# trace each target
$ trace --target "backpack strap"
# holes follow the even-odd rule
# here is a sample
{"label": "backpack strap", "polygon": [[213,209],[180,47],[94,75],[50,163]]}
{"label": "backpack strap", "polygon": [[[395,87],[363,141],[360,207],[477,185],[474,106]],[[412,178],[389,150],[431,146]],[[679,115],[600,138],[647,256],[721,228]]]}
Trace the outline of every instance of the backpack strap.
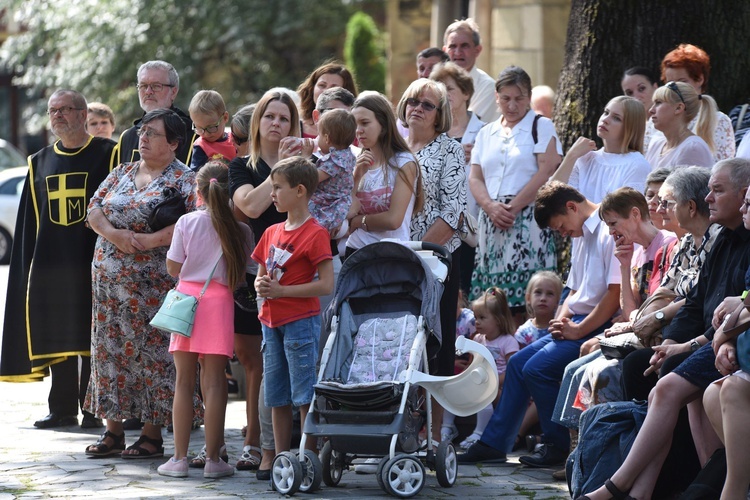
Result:
{"label": "backpack strap", "polygon": [[536,114],[534,119],[533,121],[532,128],[531,132],[534,144],[538,144],[538,123],[539,119],[543,116],[540,114]]}

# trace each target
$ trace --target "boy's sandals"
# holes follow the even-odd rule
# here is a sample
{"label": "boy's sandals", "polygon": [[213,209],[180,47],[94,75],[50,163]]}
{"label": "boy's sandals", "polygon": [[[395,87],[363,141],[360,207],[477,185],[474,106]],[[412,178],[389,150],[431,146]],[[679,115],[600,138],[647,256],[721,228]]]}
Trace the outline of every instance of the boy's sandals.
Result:
{"label": "boy's sandals", "polygon": [[[189,463],[189,468],[204,468],[206,464],[207,458],[206,446],[204,445],[198,455],[191,459]],[[227,445],[223,444],[222,445],[219,452],[220,459],[227,463],[228,463],[228,456],[226,446]]]}
{"label": "boy's sandals", "polygon": [[[235,466],[237,470],[257,470],[260,465],[262,452],[260,448],[254,446],[246,445]],[[252,455],[253,451],[258,454],[258,456]]]}
{"label": "boy's sandals", "polygon": [[[163,439],[152,439],[145,435],[141,435],[135,443],[127,448],[121,454],[122,459],[147,459],[159,457],[162,457],[164,453]],[[154,452],[140,445],[145,443],[152,445],[155,449]],[[129,451],[133,450],[137,452],[136,454],[125,453],[125,451]]]}
{"label": "boy's sandals", "polygon": [[[98,441],[94,444],[87,446],[85,450],[85,454],[92,457],[107,457],[113,455],[120,454],[125,448],[125,434],[123,433],[118,436],[107,430],[101,436]],[[105,443],[106,438],[110,438],[113,442],[111,446]]]}

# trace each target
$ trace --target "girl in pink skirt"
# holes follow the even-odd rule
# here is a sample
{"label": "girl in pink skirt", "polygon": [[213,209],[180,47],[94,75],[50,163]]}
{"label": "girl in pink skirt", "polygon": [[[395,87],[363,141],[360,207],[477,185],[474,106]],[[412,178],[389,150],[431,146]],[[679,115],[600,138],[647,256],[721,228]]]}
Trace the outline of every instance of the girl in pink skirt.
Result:
{"label": "girl in pink skirt", "polygon": [[204,472],[205,478],[216,478],[233,475],[235,469],[218,458],[223,440],[227,393],[225,373],[226,362],[233,354],[234,332],[234,310],[233,291],[238,284],[244,282],[246,267],[251,261],[250,256],[254,245],[252,233],[248,226],[236,222],[229,204],[227,167],[217,162],[207,162],[196,176],[197,194],[205,209],[189,213],[181,217],[175,226],[171,245],[167,255],[167,269],[170,275],[179,277],[178,291],[198,297],[214,266],[215,271],[205,293],[200,299],[191,336],[187,337],[172,333],[169,350],[174,356],[176,377],[173,412],[175,455],[158,469],[159,474],[174,477],[188,477],[187,454],[193,417],[192,400],[195,387],[197,361],[201,362],[201,385],[205,407],[206,462]]}

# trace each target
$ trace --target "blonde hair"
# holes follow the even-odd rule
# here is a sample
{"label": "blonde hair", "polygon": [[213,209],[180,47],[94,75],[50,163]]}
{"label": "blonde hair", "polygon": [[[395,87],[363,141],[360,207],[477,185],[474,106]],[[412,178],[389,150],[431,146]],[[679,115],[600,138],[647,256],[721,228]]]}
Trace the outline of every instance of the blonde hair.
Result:
{"label": "blonde hair", "polygon": [[706,94],[698,94],[692,86],[683,82],[669,82],[663,86],[658,88],[653,95],[653,100],[658,100],[676,105],[683,104],[685,108],[685,123],[686,127],[697,115],[697,122],[695,133],[707,143],[711,151],[715,150],[713,135],[717,125],[717,114],[718,108],[714,99]]}
{"label": "blonde hair", "polygon": [[222,162],[214,161],[208,161],[199,171],[196,176],[196,184],[199,192],[205,203],[211,217],[212,224],[219,237],[224,258],[226,262],[228,287],[232,290],[245,280],[247,262],[246,249],[246,240],[243,232],[234,217],[231,209],[228,188],[228,168]]}
{"label": "blonde hair", "polygon": [[555,272],[545,270],[543,271],[537,271],[530,279],[527,285],[525,295],[526,310],[529,317],[535,317],[535,313],[531,307],[531,294],[535,286],[539,283],[547,280],[553,284],[558,303],[562,293],[563,284],[559,276]]}
{"label": "blonde hair", "polygon": [[437,107],[437,119],[435,125],[435,131],[440,134],[449,131],[452,125],[452,117],[449,103],[447,97],[447,91],[444,83],[433,79],[420,78],[411,83],[406,90],[400,100],[397,106],[397,115],[403,124],[408,128],[406,116],[406,100],[412,98],[418,98],[430,89],[436,95],[439,100]]}
{"label": "blonde hair", "polygon": [[501,289],[497,287],[490,287],[479,297],[472,302],[472,310],[476,313],[477,309],[482,308],[495,318],[500,331],[500,335],[513,335],[515,332],[515,324],[510,310],[505,292]]}
{"label": "blonde hair", "polygon": [[292,98],[288,93],[279,91],[267,91],[256,105],[255,111],[252,116],[250,128],[250,154],[248,166],[254,169],[260,157],[261,151],[260,122],[268,107],[271,102],[278,101],[286,105],[289,110],[290,114],[291,127],[288,136],[300,136],[300,127],[298,110]]}
{"label": "blonde hair", "polygon": [[643,153],[646,117],[645,110],[642,103],[636,99],[628,96],[617,96],[610,100],[606,107],[609,108],[614,104],[620,103],[623,107],[623,137],[619,153],[624,154],[630,152],[636,152]]}
{"label": "blonde hair", "polygon": [[217,114],[220,118],[226,111],[225,103],[221,95],[217,92],[213,90],[199,90],[193,97],[189,105],[188,112],[191,113],[195,113],[195,112],[207,115],[213,113]]}

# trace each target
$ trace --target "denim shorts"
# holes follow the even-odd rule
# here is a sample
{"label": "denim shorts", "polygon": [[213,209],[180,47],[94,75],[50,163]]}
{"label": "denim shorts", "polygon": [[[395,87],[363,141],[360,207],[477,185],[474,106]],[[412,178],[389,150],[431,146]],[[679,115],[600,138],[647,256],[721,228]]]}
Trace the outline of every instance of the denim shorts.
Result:
{"label": "denim shorts", "polygon": [[263,355],[264,371],[264,402],[267,407],[279,407],[292,404],[296,407],[310,404],[313,396],[313,387],[316,381],[316,366],[318,354],[318,342],[321,326],[319,315],[284,324],[275,329],[262,325],[263,337],[261,349]]}

